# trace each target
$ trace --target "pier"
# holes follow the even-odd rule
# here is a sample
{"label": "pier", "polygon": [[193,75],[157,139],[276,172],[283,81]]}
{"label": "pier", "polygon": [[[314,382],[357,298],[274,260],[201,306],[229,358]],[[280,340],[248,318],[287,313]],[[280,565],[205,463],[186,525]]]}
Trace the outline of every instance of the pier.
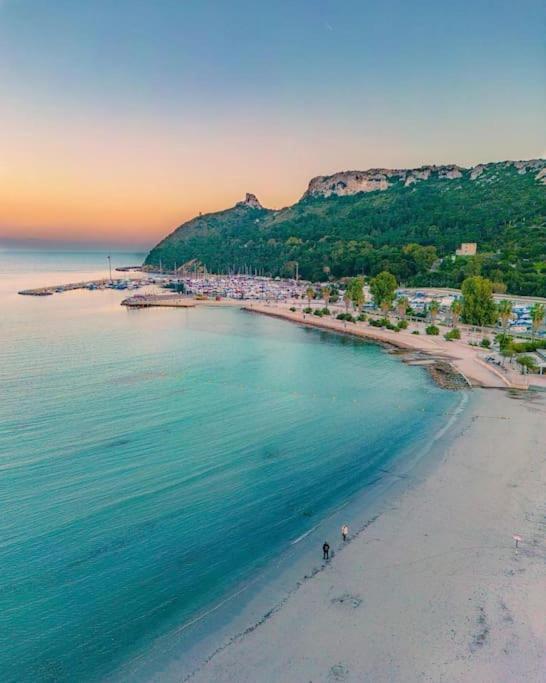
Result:
{"label": "pier", "polygon": [[192,300],[178,294],[174,295],[136,295],[123,300],[120,304],[132,308],[144,308],[162,306],[167,307],[193,308],[197,304]]}
{"label": "pier", "polygon": [[47,296],[52,294],[81,289],[94,290],[115,289],[113,290],[136,289],[145,285],[153,284],[155,282],[147,278],[134,278],[105,278],[46,286],[42,287],[22,290],[18,292],[20,295],[33,296]]}
{"label": "pier", "polygon": [[31,289],[22,290],[18,292],[20,295],[35,296],[45,296],[66,291],[81,289],[89,289],[102,288],[120,285],[125,280],[104,278],[105,279],[86,281],[49,286]]}

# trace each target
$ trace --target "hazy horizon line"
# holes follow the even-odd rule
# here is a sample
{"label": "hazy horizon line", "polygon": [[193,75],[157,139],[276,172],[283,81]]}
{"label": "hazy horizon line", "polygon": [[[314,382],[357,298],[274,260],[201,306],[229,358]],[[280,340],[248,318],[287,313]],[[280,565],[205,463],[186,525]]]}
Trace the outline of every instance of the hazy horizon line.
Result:
{"label": "hazy horizon line", "polygon": [[153,247],[153,244],[133,243],[113,241],[79,240],[69,240],[42,238],[13,238],[0,235],[0,249],[4,248],[25,250],[26,249],[47,249],[64,251],[88,249],[95,249],[100,251],[123,252],[146,253]]}

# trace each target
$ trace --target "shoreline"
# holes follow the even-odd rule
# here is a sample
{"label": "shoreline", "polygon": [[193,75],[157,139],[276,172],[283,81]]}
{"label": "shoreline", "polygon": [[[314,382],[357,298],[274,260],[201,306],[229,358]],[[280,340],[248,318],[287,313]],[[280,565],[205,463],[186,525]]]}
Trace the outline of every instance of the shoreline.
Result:
{"label": "shoreline", "polygon": [[[179,656],[171,656],[159,666],[153,650],[146,655],[153,655],[147,664],[142,664],[143,655],[134,663],[128,662],[105,680],[115,682],[129,679],[138,683],[157,680],[163,683],[190,681],[216,656],[236,641],[264,624],[309,582],[330,566],[319,562],[318,551],[325,537],[330,539],[334,557],[349,547],[351,543],[397,502],[402,495],[427,477],[438,466],[437,445],[440,439],[453,439],[461,428],[461,421],[474,397],[471,392],[459,392],[459,401],[450,409],[438,430],[424,436],[410,446],[401,448],[386,470],[381,470],[378,479],[370,483],[363,482],[359,490],[300,537],[293,540],[277,558],[268,560],[256,577],[236,587],[232,593],[164,636],[156,646],[159,651],[179,652]],[[338,541],[340,525],[347,522],[351,525],[350,542],[344,545]]]}
{"label": "shoreline", "polygon": [[[385,501],[383,511],[375,517],[334,557],[261,617],[223,643],[193,674],[181,680],[239,683],[262,681],[270,683],[291,680],[331,681],[335,680],[407,683],[413,681],[486,681],[507,683],[519,680],[542,682],[546,666],[546,595],[542,589],[546,544],[543,532],[543,492],[546,481],[546,460],[538,451],[546,407],[546,400],[538,394],[519,394],[519,400],[508,393],[478,390],[458,421],[439,434],[416,481]],[[519,549],[515,548],[512,534],[523,536]]]}
{"label": "shoreline", "polygon": [[[448,342],[438,336],[414,335],[407,331],[394,332],[380,328],[375,328],[357,323],[348,323],[325,317],[321,318],[299,311],[293,312],[284,306],[252,303],[241,307],[244,311],[271,316],[307,326],[361,338],[398,349],[403,352],[413,352],[435,361],[442,361],[451,365],[455,372],[459,374],[469,386],[490,389],[528,389],[529,385],[525,381],[525,377],[513,373],[508,377],[483,361],[479,356],[485,349],[477,349],[456,341]],[[540,383],[542,379],[532,378]]]}

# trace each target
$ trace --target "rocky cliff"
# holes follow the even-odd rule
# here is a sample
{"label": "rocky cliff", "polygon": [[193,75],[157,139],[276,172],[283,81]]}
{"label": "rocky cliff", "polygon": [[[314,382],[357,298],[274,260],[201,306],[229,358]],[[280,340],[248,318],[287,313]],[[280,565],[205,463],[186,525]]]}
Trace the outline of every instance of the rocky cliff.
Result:
{"label": "rocky cliff", "polygon": [[327,176],[317,176],[311,180],[303,198],[315,197],[346,196],[363,192],[384,191],[397,184],[407,187],[419,182],[434,178],[449,180],[459,179],[466,175],[472,180],[477,180],[490,168],[513,167],[519,174],[534,173],[537,180],[546,184],[546,177],[545,160],[541,159],[524,161],[510,161],[488,164],[481,164],[467,169],[456,165],[429,165],[411,169],[371,169],[364,171],[343,171]]}

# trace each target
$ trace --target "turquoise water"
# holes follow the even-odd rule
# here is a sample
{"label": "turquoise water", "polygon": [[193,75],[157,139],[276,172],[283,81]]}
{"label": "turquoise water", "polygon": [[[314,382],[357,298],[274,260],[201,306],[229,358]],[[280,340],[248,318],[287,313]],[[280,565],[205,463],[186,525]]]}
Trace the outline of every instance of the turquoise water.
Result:
{"label": "turquoise water", "polygon": [[[56,254],[42,260],[39,255],[0,253],[2,307],[0,389],[0,678],[4,681],[98,681],[134,657],[145,656],[153,641],[219,600],[334,509],[380,475],[402,448],[422,443],[439,428],[458,398],[433,386],[424,370],[407,366],[375,346],[232,309],[219,308],[127,310],[119,306],[123,292],[71,292],[44,298],[17,297],[16,288],[57,282],[62,273],[105,269],[105,255]],[[134,263],[134,255],[117,255],[114,262]]]}

